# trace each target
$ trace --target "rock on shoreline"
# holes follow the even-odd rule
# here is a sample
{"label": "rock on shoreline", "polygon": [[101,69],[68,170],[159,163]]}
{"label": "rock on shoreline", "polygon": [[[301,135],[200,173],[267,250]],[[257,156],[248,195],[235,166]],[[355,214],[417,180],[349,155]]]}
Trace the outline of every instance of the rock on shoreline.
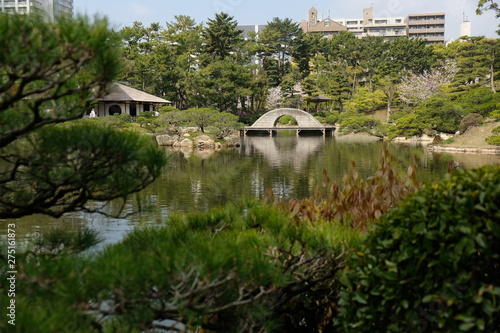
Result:
{"label": "rock on shoreline", "polygon": [[159,146],[170,146],[176,148],[183,147],[187,147],[209,149],[219,149],[227,147],[237,147],[240,145],[239,136],[231,136],[224,138],[223,143],[217,142],[212,138],[208,135],[205,134],[197,136],[191,140],[188,135],[185,134],[183,135],[160,135],[156,136],[156,140]]}

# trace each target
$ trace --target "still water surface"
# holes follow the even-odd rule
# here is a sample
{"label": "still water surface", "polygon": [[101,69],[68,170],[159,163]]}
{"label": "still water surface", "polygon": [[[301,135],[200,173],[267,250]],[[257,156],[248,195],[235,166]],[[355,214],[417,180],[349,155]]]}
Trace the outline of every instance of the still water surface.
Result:
{"label": "still water surface", "polygon": [[[263,198],[268,189],[272,189],[276,195],[287,198],[297,198],[310,196],[323,180],[324,169],[332,180],[339,182],[350,169],[354,160],[360,176],[365,178],[373,174],[377,167],[380,157],[383,143],[373,138],[362,136],[329,137],[315,136],[296,136],[294,132],[288,133],[282,132],[276,137],[243,137],[240,148],[217,151],[183,150],[169,150],[170,158],[164,173],[150,186],[127,201],[125,210],[132,212],[142,206],[142,211],[125,219],[107,218],[97,214],[72,213],[58,219],[37,215],[16,220],[18,241],[22,241],[53,228],[61,227],[75,230],[84,226],[96,229],[104,240],[101,246],[119,241],[130,231],[137,227],[159,223],[174,211],[188,212],[204,211],[216,206],[234,202],[241,198]],[[424,146],[392,143],[388,147],[393,159],[393,165],[404,173],[413,157],[416,161],[420,180],[424,182],[436,182],[443,178],[451,162],[455,167],[468,169],[488,165],[500,165],[500,156],[488,155],[436,153],[428,152]],[[0,223],[0,235],[6,235],[6,223]]]}

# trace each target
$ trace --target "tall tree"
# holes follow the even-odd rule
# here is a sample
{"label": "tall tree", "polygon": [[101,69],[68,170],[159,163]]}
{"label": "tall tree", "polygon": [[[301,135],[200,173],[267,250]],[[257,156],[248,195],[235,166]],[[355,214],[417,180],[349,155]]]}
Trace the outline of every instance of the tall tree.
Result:
{"label": "tall tree", "polygon": [[384,41],[383,37],[368,36],[360,39],[360,48],[363,52],[360,52],[360,66],[362,67],[362,71],[360,74],[364,80],[368,82],[370,89],[373,90],[373,81],[374,77],[380,70],[383,65],[385,54],[388,50],[390,44]]}
{"label": "tall tree", "polygon": [[270,22],[268,22],[266,27],[259,36],[259,40],[261,44],[261,53],[265,59],[266,70],[275,70],[275,81],[273,85],[278,85],[281,81],[283,77],[287,74],[291,59],[291,55],[295,52],[295,48],[300,44],[303,38],[303,33],[298,23],[294,23],[291,19],[280,19],[276,17]]}
{"label": "tall tree", "polygon": [[343,70],[348,77],[351,85],[351,90],[354,91],[358,83],[359,75],[361,71],[360,64],[361,58],[360,41],[355,35],[350,32],[341,31],[341,32],[333,37],[328,45],[328,49],[333,61],[342,66]]}
{"label": "tall tree", "polygon": [[243,41],[242,35],[242,31],[237,29],[237,23],[232,16],[230,16],[225,12],[215,14],[215,19],[209,19],[207,25],[202,34],[205,40],[205,52],[219,60],[223,60],[227,57],[234,53],[240,48]]}
{"label": "tall tree", "polygon": [[0,20],[0,45],[3,50],[10,50],[0,54],[0,218],[14,218],[36,213],[42,213],[57,217],[68,211],[83,210],[92,211],[96,209],[86,204],[90,200],[103,201],[125,196],[146,186],[155,179],[165,161],[162,153],[150,144],[150,140],[131,134],[126,134],[79,120],[66,124],[61,124],[81,117],[95,102],[105,94],[110,83],[116,76],[120,67],[119,54],[119,38],[108,30],[106,20],[97,19],[92,24],[88,19],[79,17],[73,20],[62,20],[53,24],[46,24],[35,16],[1,15]]}
{"label": "tall tree", "polygon": [[161,33],[164,41],[162,45],[163,49],[165,74],[160,81],[164,88],[165,93],[168,99],[173,101],[178,109],[186,109],[194,105],[197,86],[196,73],[200,63],[199,55],[202,51],[202,42],[201,34],[203,27],[188,16],[175,16],[175,21],[167,23],[167,29]]}
{"label": "tall tree", "polygon": [[498,60],[500,51],[500,44],[498,39],[489,39],[482,37],[470,37],[464,42],[460,44],[458,51],[458,60],[457,64],[459,69],[454,81],[459,90],[466,90],[470,88],[475,88],[484,85],[489,85],[491,90],[495,93],[495,84],[494,86],[495,73],[499,70],[500,64]]}
{"label": "tall tree", "polygon": [[124,45],[125,70],[121,74],[120,79],[127,81],[132,86],[144,91],[154,92],[154,83],[158,74],[158,65],[155,59],[156,48],[159,43],[160,32],[161,28],[158,23],[153,23],[148,27],[144,27],[141,22],[134,22],[132,27],[125,27],[120,32]]}

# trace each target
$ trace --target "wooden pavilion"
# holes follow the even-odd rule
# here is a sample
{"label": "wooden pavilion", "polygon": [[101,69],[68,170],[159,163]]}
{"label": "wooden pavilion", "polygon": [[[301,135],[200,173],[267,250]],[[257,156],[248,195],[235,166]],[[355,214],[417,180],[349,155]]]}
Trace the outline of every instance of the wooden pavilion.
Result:
{"label": "wooden pavilion", "polygon": [[110,93],[97,102],[95,109],[95,114],[99,117],[116,114],[127,113],[134,117],[142,112],[155,110],[155,108],[162,104],[170,104],[171,102],[167,100],[124,85],[119,83],[113,83],[110,89]]}

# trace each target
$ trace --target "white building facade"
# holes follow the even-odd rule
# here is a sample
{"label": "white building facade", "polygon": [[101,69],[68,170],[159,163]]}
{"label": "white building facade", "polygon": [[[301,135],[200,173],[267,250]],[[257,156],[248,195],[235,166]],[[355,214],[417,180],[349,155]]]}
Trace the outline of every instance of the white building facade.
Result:
{"label": "white building facade", "polygon": [[353,19],[332,19],[336,22],[346,27],[348,32],[349,31],[356,35],[359,39],[368,36],[376,36],[383,37],[388,40],[393,39],[397,37],[406,36],[406,23],[404,17],[390,17],[378,18],[373,16],[373,8],[365,8],[363,11],[363,18]]}
{"label": "white building facade", "polygon": [[374,17],[373,8],[363,8],[363,17],[359,18],[349,19],[342,18],[330,19],[330,18],[319,20],[317,11],[314,7],[309,10],[308,21],[300,21],[300,25],[305,33],[319,33],[327,37],[337,34],[342,31],[349,31],[359,38],[370,36],[382,37],[386,40],[392,40],[399,37],[416,38],[422,38],[426,40],[428,44],[435,43],[444,43],[445,29],[445,13],[419,14],[411,14],[406,17]]}
{"label": "white building facade", "polygon": [[0,0],[0,12],[26,14],[33,14],[40,15],[46,22],[54,22],[58,18],[64,16],[73,17],[73,0]]}

